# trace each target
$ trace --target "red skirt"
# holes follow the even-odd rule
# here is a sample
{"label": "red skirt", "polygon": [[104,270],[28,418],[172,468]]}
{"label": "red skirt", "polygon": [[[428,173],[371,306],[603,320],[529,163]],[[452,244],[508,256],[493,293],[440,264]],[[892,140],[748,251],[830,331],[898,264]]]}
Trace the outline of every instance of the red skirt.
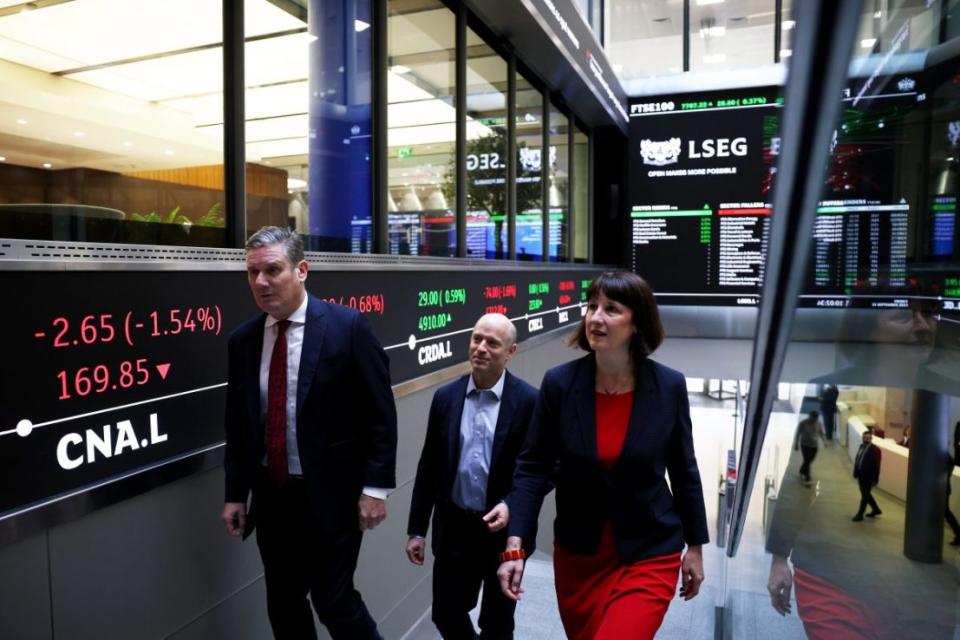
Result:
{"label": "red skirt", "polygon": [[676,591],[681,565],[680,552],[656,557],[630,564],[624,563],[617,550],[611,526],[608,522],[604,528],[600,544],[596,552],[588,556],[570,554],[555,544],[554,549],[555,583],[561,619],[568,638],[576,640],[652,639],[659,628]]}

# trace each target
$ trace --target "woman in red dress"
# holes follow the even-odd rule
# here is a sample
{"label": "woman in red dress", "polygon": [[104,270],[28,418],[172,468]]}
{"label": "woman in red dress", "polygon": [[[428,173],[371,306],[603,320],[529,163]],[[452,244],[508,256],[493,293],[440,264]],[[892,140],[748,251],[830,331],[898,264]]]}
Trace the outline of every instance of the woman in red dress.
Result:
{"label": "woman in red dress", "polygon": [[[664,339],[654,294],[642,278],[629,272],[607,272],[589,286],[587,314],[570,343],[590,352],[583,358],[549,370],[544,378],[525,448],[518,461],[512,492],[486,518],[493,530],[507,525],[509,537],[499,573],[504,594],[516,600],[522,595],[523,546],[534,537],[543,496],[556,485],[555,555],[555,581],[561,618],[568,637],[578,640],[652,638],[661,624],[682,573],[681,596],[688,600],[696,596],[704,576],[701,549],[708,536],[702,489],[694,453],[685,379],[683,375],[648,358]],[[664,474],[671,476],[669,489]]]}

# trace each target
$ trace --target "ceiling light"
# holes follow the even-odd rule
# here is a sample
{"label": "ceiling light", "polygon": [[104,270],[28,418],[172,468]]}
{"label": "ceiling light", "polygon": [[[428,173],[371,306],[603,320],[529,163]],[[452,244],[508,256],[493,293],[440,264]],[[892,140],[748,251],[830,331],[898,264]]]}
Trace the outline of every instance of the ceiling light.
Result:
{"label": "ceiling light", "polygon": [[871,49],[876,43],[876,38],[867,38],[861,40],[860,44],[862,48]]}
{"label": "ceiling light", "polygon": [[24,119],[17,119],[17,124],[24,125],[28,124],[28,121]]}
{"label": "ceiling light", "polygon": [[48,169],[52,168],[52,164],[50,163],[43,163],[43,167]]}
{"label": "ceiling light", "polygon": [[128,147],[132,147],[133,145],[134,144],[130,141],[124,141],[123,144],[123,146]]}
{"label": "ceiling light", "polygon": [[780,51],[780,55],[781,59],[786,58],[792,56],[792,50],[790,49],[781,49]]}
{"label": "ceiling light", "polygon": [[168,149],[163,152],[165,156],[173,156],[174,154],[174,152],[172,150]]}
{"label": "ceiling light", "polygon": [[355,32],[362,32],[369,28],[370,24],[357,18],[354,22],[355,26]]}
{"label": "ceiling light", "polygon": [[710,27],[702,27],[700,30],[700,34],[701,38],[717,37],[721,37],[725,36],[725,32],[726,30],[725,26],[712,26]]}
{"label": "ceiling light", "polygon": [[715,64],[722,63],[726,61],[726,55],[723,53],[719,53],[715,54],[708,54],[703,56],[703,62],[707,64]]}
{"label": "ceiling light", "polygon": [[782,22],[782,30],[786,31],[794,28],[796,24],[794,20],[786,20]]}
{"label": "ceiling light", "polygon": [[404,65],[398,65],[394,65],[389,69],[395,74],[402,75],[410,72],[411,70],[410,68]]}
{"label": "ceiling light", "polygon": [[75,131],[73,135],[76,137],[84,137],[85,133],[81,131]]}
{"label": "ceiling light", "polygon": [[703,6],[723,3],[726,0],[696,0],[696,4],[699,6]]}
{"label": "ceiling light", "polygon": [[0,156],[0,162],[4,162],[6,161],[6,157],[4,156]]}

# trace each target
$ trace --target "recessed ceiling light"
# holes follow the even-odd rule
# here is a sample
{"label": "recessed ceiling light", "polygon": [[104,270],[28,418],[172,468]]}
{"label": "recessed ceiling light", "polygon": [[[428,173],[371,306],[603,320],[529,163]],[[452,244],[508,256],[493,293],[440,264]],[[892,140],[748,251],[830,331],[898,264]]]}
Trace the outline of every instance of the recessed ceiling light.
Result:
{"label": "recessed ceiling light", "polygon": [[17,124],[24,125],[28,124],[28,121],[24,119],[20,118],[22,119],[17,119]]}
{"label": "recessed ceiling light", "polygon": [[370,24],[364,21],[355,18],[355,32],[362,32],[369,28]]}
{"label": "recessed ceiling light", "polygon": [[410,68],[404,65],[398,65],[394,65],[389,69],[394,73],[400,75],[405,74],[410,72],[411,70]]}
{"label": "recessed ceiling light", "polygon": [[85,133],[81,131],[75,131],[73,135],[76,137],[84,137],[85,135]]}
{"label": "recessed ceiling light", "polygon": [[123,146],[128,147],[132,147],[133,145],[134,144],[130,141],[124,141],[123,144]]}
{"label": "recessed ceiling light", "polygon": [[52,168],[52,164],[50,163],[43,163],[43,167],[48,169]]}
{"label": "recessed ceiling light", "polygon": [[0,162],[4,162],[6,161],[6,157],[4,156],[0,156]]}
{"label": "recessed ceiling light", "polygon": [[868,49],[873,47],[876,43],[876,38],[867,38],[861,40],[860,44],[862,48],[866,48]]}
{"label": "recessed ceiling light", "polygon": [[169,149],[168,149],[163,152],[165,156],[173,156],[175,152]]}
{"label": "recessed ceiling light", "polygon": [[782,22],[782,30],[786,31],[794,28],[796,24],[794,20],[786,20]]}
{"label": "recessed ceiling light", "polygon": [[715,64],[722,63],[726,61],[726,55],[723,53],[719,53],[715,54],[708,54],[703,57],[703,61],[707,64]]}

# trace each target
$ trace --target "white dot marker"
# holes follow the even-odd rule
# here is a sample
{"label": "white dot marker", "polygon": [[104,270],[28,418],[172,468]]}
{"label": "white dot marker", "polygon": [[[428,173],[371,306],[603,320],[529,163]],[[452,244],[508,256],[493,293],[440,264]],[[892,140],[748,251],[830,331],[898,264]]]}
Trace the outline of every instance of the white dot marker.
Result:
{"label": "white dot marker", "polygon": [[409,337],[408,342],[408,346],[411,351],[415,350],[417,340],[415,335],[411,334]]}
{"label": "white dot marker", "polygon": [[33,428],[33,424],[30,420],[26,419],[21,419],[17,424],[16,428],[16,432],[19,436],[24,437],[28,437],[31,433]]}

